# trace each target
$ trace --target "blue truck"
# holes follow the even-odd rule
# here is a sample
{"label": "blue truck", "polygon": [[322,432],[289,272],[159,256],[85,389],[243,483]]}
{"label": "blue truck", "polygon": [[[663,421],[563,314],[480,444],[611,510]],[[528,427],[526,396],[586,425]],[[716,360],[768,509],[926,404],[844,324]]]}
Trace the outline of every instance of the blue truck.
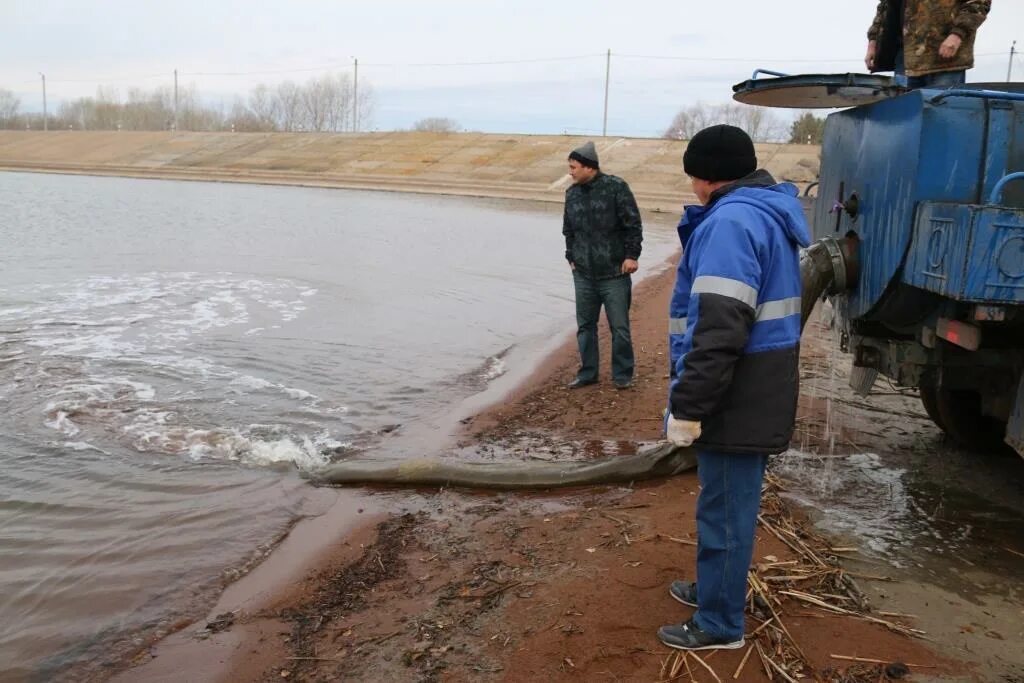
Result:
{"label": "blue truck", "polygon": [[851,386],[866,394],[880,374],[905,387],[916,387],[928,416],[961,447],[988,453],[1011,447],[1024,456],[1024,106],[1024,83],[972,84],[948,90],[905,90],[886,77],[857,74],[793,76],[757,71],[751,79],[734,87],[736,100],[766,106],[846,108],[829,115],[825,123],[820,176],[812,212],[814,243],[803,255],[805,317],[823,294],[833,303],[840,347],[854,356]]}

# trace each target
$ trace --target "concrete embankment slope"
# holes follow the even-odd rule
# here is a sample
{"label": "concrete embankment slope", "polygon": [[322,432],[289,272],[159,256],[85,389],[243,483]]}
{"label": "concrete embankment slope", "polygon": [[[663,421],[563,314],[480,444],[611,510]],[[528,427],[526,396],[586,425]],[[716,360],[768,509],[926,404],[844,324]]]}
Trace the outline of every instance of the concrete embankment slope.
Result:
{"label": "concrete embankment slope", "polygon": [[[383,133],[345,134],[275,133],[105,132],[59,131],[41,132],[0,131],[0,170],[7,170],[295,185],[463,195],[560,202],[570,179],[565,175],[567,153],[587,139],[582,137],[485,134]],[[600,138],[596,141],[604,170],[622,176],[631,184],[642,208],[677,212],[684,200],[693,199],[680,162],[686,142],[659,139]],[[819,151],[818,146],[758,144],[759,162],[781,180],[790,180],[802,186],[816,179]]]}

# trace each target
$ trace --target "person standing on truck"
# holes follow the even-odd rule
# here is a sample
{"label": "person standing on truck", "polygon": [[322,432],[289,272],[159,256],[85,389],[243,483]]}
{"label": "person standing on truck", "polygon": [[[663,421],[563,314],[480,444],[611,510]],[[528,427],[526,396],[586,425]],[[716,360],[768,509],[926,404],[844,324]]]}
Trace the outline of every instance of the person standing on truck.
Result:
{"label": "person standing on truck", "polygon": [[809,230],[795,185],[776,182],[767,171],[758,170],[754,145],[744,130],[721,124],[696,133],[685,151],[683,165],[701,206],[687,206],[678,228],[683,249],[670,306],[670,356],[672,361],[666,436],[676,446],[696,446],[701,489],[696,507],[698,537],[696,581],[675,580],[668,589],[673,599],[697,609],[689,622],[661,627],[657,636],[668,646],[689,651],[744,646],[744,606],[767,455],[787,450],[794,429],[799,385],[799,349],[801,318],[801,285],[799,249],[810,244]]}
{"label": "person standing on truck", "polygon": [[589,141],[570,153],[568,158],[569,174],[574,183],[566,190],[563,223],[566,259],[573,275],[578,332],[577,338],[581,364],[576,376],[567,386],[572,390],[598,382],[599,358],[597,325],[603,304],[611,333],[611,366],[613,382],[618,390],[632,387],[635,362],[630,330],[631,275],[637,271],[642,241],[642,220],[635,199],[627,183],[619,177],[602,173],[594,143]]}
{"label": "person standing on truck", "polygon": [[966,83],[965,71],[974,66],[974,46],[977,30],[985,20],[991,8],[991,0],[879,0],[874,20],[868,31],[868,45],[864,63],[870,72],[895,71],[897,82],[910,88],[951,87]]}

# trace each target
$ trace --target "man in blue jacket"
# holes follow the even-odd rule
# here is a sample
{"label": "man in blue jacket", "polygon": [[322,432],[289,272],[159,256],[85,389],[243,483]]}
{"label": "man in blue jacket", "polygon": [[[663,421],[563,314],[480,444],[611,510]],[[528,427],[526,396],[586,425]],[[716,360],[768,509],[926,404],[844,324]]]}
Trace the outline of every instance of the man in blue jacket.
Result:
{"label": "man in blue jacket", "polygon": [[670,307],[671,386],[666,422],[666,437],[679,446],[697,446],[701,490],[697,503],[697,581],[674,581],[669,590],[674,599],[698,609],[688,622],[659,628],[659,639],[671,647],[688,650],[743,647],[746,586],[767,456],[784,451],[791,440],[797,407],[801,295],[799,248],[809,244],[808,228],[793,184],[778,184],[765,170],[758,170],[754,146],[748,135],[736,127],[720,125],[701,130],[690,142],[684,155],[684,169],[701,204],[687,207],[678,228],[683,250]]}

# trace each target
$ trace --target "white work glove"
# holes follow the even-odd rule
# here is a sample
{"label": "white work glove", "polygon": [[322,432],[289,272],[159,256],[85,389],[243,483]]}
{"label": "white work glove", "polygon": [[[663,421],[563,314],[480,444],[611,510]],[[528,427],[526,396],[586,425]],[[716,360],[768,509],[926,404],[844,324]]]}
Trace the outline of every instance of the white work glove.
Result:
{"label": "white work glove", "polygon": [[670,414],[668,418],[666,433],[667,440],[676,446],[685,447],[691,446],[701,435],[701,423],[696,421],[679,420]]}

